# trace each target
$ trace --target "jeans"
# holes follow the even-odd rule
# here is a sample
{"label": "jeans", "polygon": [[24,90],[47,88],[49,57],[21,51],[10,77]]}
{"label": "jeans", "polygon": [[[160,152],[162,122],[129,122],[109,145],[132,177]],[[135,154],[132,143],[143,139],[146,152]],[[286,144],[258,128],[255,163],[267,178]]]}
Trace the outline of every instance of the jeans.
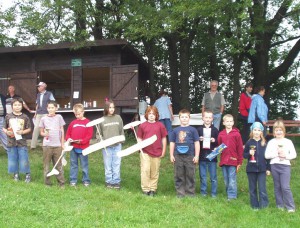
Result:
{"label": "jeans", "polygon": [[164,118],[166,119],[160,119],[159,121],[164,124],[164,125],[167,130],[169,136],[172,130],[172,123],[170,119],[168,118]]}
{"label": "jeans", "polygon": [[8,173],[30,173],[30,167],[29,162],[28,151],[27,147],[8,147],[8,152],[7,150],[8,158]]}
{"label": "jeans", "polygon": [[211,186],[211,193],[212,197],[216,197],[217,193],[217,164],[216,162],[200,161],[199,164],[200,183],[200,193],[203,195],[207,195],[207,169],[208,171],[210,176]]}
{"label": "jeans", "polygon": [[271,164],[271,170],[273,178],[274,186],[274,191],[276,200],[276,204],[278,208],[284,208],[284,205],[288,210],[292,210],[295,209],[295,205],[292,192],[291,191],[290,186],[291,168],[289,165],[277,164]]}
{"label": "jeans", "polygon": [[195,169],[196,171],[195,165],[193,162],[193,156],[191,155],[179,155],[175,154],[174,176],[175,182],[175,186],[177,194],[178,197],[182,197],[186,195],[189,196],[194,196],[195,194]]}
{"label": "jeans", "polygon": [[82,171],[82,182],[85,183],[90,183],[89,172],[88,174],[89,169],[88,164],[88,156],[83,156],[82,153],[76,153],[73,149],[70,153],[70,183],[77,183],[78,169],[78,158],[80,161],[80,163]]}
{"label": "jeans", "polygon": [[[266,187],[266,172],[251,172],[247,173],[249,185],[249,187],[250,203],[252,208],[262,208],[267,207],[269,203],[268,198]],[[257,187],[258,185],[258,190],[259,194],[257,194]]]}
{"label": "jeans", "polygon": [[227,194],[227,198],[230,199],[236,199],[237,197],[237,184],[236,167],[234,166],[229,166],[226,165],[222,166],[222,169],[224,180],[225,185]]}
{"label": "jeans", "polygon": [[105,171],[105,182],[108,184],[120,184],[121,180],[120,176],[121,158],[117,156],[117,153],[119,150],[120,152],[122,147],[120,143],[119,143],[114,146],[106,147],[106,151],[105,149],[102,150],[103,154],[103,158]]}
{"label": "jeans", "polygon": [[216,114],[214,114],[213,117],[213,123],[214,127],[216,127],[219,131],[221,120],[222,114],[220,113]]}
{"label": "jeans", "polygon": [[5,119],[4,117],[0,117],[0,140],[3,146],[3,148],[7,151],[8,151],[7,144],[7,135],[4,133],[3,128],[4,123]]}

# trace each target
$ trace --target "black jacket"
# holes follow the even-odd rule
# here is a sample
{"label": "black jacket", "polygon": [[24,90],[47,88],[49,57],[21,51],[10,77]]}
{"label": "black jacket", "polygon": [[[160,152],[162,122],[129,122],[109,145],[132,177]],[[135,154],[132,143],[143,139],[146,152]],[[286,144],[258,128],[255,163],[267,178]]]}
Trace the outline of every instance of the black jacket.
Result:
{"label": "black jacket", "polygon": [[[199,161],[209,161],[207,162],[211,161],[206,158],[206,156],[212,152],[212,150],[218,146],[218,136],[219,132],[217,128],[216,128],[212,125],[210,126],[211,130],[211,137],[215,139],[215,141],[213,144],[211,141],[210,149],[203,149],[203,141],[200,141],[200,152]],[[199,136],[199,137],[203,136],[203,128],[205,128],[205,126],[204,125],[200,125],[197,129]],[[212,161],[213,162],[217,162],[217,157],[215,157]]]}
{"label": "black jacket", "polygon": [[[265,155],[266,145],[262,146],[261,144],[261,140],[257,141],[253,139],[250,139],[246,142],[244,150],[243,157],[248,160],[246,168],[246,172],[265,172],[266,170],[270,170],[270,160],[266,159],[265,160]],[[253,163],[249,162],[251,157],[250,153],[250,146],[252,145],[256,147],[255,150],[256,150],[254,155],[256,162],[257,163]]]}

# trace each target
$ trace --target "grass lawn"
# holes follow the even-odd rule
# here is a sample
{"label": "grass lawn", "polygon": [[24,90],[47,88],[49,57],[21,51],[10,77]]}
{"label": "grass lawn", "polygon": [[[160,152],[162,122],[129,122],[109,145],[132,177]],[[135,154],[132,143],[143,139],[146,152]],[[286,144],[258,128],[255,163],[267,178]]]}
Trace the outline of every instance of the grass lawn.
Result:
{"label": "grass lawn", "polygon": [[[143,196],[140,189],[140,178],[139,153],[123,158],[121,171],[122,181],[122,187],[120,191],[104,188],[104,170],[101,152],[92,153],[89,158],[90,177],[92,182],[91,187],[84,187],[80,183],[76,189],[66,185],[65,189],[61,189],[56,185],[47,188],[43,183],[42,152],[41,147],[30,153],[30,157],[32,177],[32,182],[28,184],[24,183],[24,175],[21,176],[22,180],[18,182],[14,182],[11,175],[7,175],[7,156],[1,147],[0,154],[0,169],[1,173],[0,186],[0,227],[219,227],[297,227],[300,223],[299,209],[293,214],[289,214],[285,211],[281,211],[276,208],[273,190],[273,183],[271,175],[267,179],[267,186],[270,204],[268,208],[258,211],[252,210],[249,203],[248,188],[248,183],[245,171],[245,164],[238,174],[238,200],[228,202],[226,197],[221,169],[218,167],[218,195],[216,199],[209,197],[201,197],[199,193],[199,176],[198,169],[196,174],[197,194],[195,198],[177,199],[175,191],[173,177],[173,167],[167,155],[162,161],[157,197]],[[291,185],[297,209],[300,204],[300,176],[299,157],[292,162],[292,176]],[[69,178],[69,156],[67,156],[68,163],[65,169],[66,184]],[[56,178],[52,177],[53,183],[56,183]],[[296,148],[299,152],[299,143]]]}

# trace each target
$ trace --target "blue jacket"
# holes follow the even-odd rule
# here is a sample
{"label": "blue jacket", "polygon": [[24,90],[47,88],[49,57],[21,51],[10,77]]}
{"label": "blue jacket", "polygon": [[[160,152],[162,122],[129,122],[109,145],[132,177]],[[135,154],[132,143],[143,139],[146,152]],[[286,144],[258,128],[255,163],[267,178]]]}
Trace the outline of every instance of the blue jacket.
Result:
{"label": "blue jacket", "polygon": [[[250,139],[246,142],[244,150],[243,157],[248,160],[246,168],[246,172],[265,172],[266,170],[270,170],[270,160],[266,159],[265,160],[265,155],[266,145],[262,146],[261,144],[261,140],[257,141],[253,139]],[[254,155],[256,162],[257,163],[253,163],[249,162],[251,157],[250,153],[249,153],[251,144],[252,145],[256,147],[255,150],[256,150]]]}
{"label": "blue jacket", "polygon": [[250,107],[248,119],[248,123],[261,122],[267,122],[268,120],[268,116],[267,118],[268,112],[268,108],[262,96],[258,94],[256,94],[252,96],[252,102]]}

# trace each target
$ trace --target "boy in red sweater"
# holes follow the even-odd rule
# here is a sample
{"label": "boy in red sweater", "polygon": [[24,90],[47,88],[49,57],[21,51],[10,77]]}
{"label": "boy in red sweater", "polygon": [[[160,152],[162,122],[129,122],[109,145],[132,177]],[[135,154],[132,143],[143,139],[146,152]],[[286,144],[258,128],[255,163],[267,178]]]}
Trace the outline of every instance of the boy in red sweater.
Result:
{"label": "boy in red sweater", "polygon": [[233,115],[228,114],[223,117],[223,124],[226,128],[220,132],[218,138],[218,145],[223,143],[228,147],[222,152],[219,166],[223,168],[222,169],[227,195],[228,200],[237,199],[237,181],[236,174],[242,164],[243,158],[243,144],[241,136],[238,129],[233,128],[234,122]]}
{"label": "boy in red sweater", "polygon": [[72,144],[73,148],[70,154],[70,185],[75,187],[77,183],[78,167],[78,160],[79,158],[82,170],[82,182],[85,187],[90,186],[90,181],[88,171],[88,156],[82,156],[82,150],[88,147],[93,134],[93,127],[86,127],[86,124],[91,121],[84,117],[84,106],[81,104],[75,104],[73,107],[73,111],[76,119],[72,121],[68,127],[66,135],[66,140]]}

